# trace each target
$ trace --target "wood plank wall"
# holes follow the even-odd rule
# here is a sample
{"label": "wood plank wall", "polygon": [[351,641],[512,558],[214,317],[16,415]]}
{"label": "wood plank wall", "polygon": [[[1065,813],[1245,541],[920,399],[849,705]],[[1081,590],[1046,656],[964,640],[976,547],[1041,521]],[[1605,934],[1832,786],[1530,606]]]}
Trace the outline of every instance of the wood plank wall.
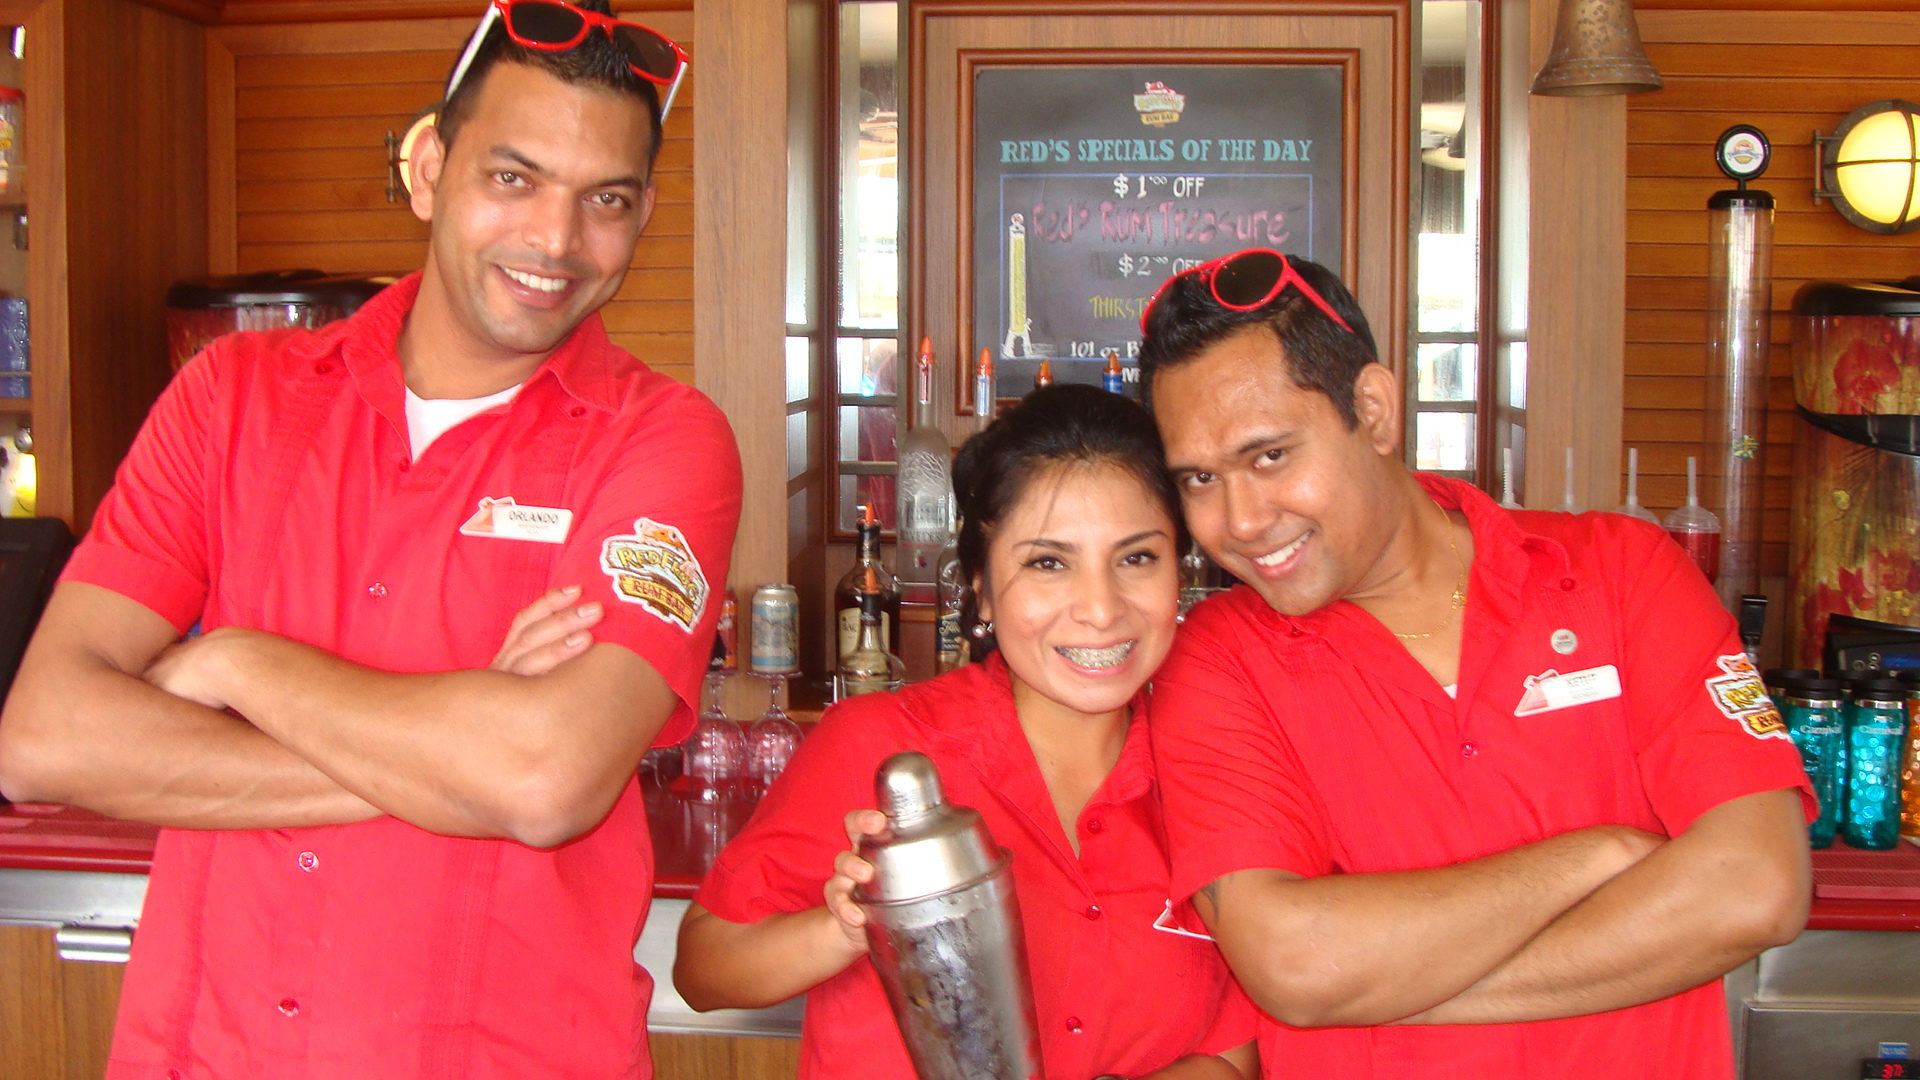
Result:
{"label": "wood plank wall", "polygon": [[[229,25],[214,28],[208,41],[210,252],[216,272],[315,267],[334,272],[408,272],[423,265],[428,230],[404,204],[387,202],[384,133],[403,131],[417,110],[437,100],[446,74],[473,27],[473,20],[424,18],[353,22]],[[612,338],[651,366],[687,383],[693,380],[692,159],[696,62],[673,104],[656,170],[660,190],[656,211],[636,251],[631,273],[603,315]],[[695,52],[691,0],[672,6],[615,3],[616,10],[644,9],[646,22]]]}
{"label": "wood plank wall", "polygon": [[1704,424],[1708,283],[1707,198],[1732,184],[1712,164],[1712,143],[1734,123],[1753,123],[1766,132],[1773,147],[1772,164],[1756,186],[1776,197],[1772,333],[1762,575],[1785,574],[1793,427],[1789,311],[1795,290],[1807,280],[1896,280],[1920,272],[1920,233],[1886,238],[1855,228],[1828,206],[1813,204],[1813,131],[1830,132],[1846,114],[1862,104],[1886,98],[1920,99],[1920,13],[1869,0],[1848,2],[1764,0],[1743,11],[1712,1],[1642,0],[1638,20],[1649,56],[1666,79],[1666,90],[1629,98],[1627,168],[1627,280],[1623,444],[1640,448],[1641,501],[1660,514],[1685,501],[1685,457],[1700,453]]}

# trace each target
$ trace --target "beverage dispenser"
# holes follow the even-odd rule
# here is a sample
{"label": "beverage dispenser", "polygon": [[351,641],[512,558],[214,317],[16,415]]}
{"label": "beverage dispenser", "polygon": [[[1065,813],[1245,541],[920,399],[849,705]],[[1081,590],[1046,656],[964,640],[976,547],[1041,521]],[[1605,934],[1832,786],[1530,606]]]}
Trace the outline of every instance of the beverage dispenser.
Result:
{"label": "beverage dispenser", "polygon": [[1796,410],[1789,567],[1788,649],[1790,661],[1799,667],[1820,668],[1830,619],[1836,615],[1894,626],[1920,627],[1920,278],[1895,283],[1815,282],[1802,287],[1794,299],[1792,354]]}

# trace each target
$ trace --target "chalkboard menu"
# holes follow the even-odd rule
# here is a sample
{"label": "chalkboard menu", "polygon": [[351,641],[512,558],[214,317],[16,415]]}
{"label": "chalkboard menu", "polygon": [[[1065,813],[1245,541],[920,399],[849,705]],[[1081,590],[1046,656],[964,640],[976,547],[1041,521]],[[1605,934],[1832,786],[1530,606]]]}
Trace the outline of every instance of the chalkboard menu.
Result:
{"label": "chalkboard menu", "polygon": [[1041,358],[1048,359],[1056,382],[1100,383],[1108,351],[1118,352],[1129,393],[1136,390],[1140,311],[1167,276],[1213,258],[1249,247],[1270,247],[1339,268],[1341,258],[1343,69],[1334,65],[987,67],[974,75],[974,343],[994,352],[999,397],[1016,398],[1030,390]]}

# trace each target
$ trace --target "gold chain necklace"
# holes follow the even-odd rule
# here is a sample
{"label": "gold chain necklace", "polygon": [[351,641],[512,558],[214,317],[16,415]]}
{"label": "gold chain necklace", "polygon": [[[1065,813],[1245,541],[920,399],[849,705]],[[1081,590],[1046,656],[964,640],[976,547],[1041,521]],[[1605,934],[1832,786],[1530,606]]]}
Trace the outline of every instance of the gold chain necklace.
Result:
{"label": "gold chain necklace", "polygon": [[1463,609],[1466,601],[1465,589],[1466,567],[1458,552],[1451,521],[1444,508],[1434,501],[1434,505],[1442,514],[1451,553],[1455,560],[1458,572],[1449,610],[1441,623],[1432,630],[1422,633],[1408,633],[1392,632],[1396,638],[1403,640],[1421,640],[1430,638],[1447,629],[1455,615]]}

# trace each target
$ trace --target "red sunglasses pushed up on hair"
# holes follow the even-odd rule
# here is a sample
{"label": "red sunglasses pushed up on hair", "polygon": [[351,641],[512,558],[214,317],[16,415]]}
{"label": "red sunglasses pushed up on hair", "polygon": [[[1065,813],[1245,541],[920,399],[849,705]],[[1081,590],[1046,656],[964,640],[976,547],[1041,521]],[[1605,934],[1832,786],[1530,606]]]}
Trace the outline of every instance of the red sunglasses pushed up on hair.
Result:
{"label": "red sunglasses pushed up on hair", "polygon": [[524,47],[546,51],[563,51],[578,45],[593,29],[604,32],[622,55],[635,76],[668,88],[660,106],[663,123],[688,64],[688,54],[677,42],[643,25],[555,0],[490,0],[489,7],[468,43],[448,83],[446,97],[450,99],[464,77],[495,19],[502,19],[509,39]]}
{"label": "red sunglasses pushed up on hair", "polygon": [[1184,276],[1195,275],[1207,283],[1215,300],[1224,307],[1236,311],[1253,311],[1271,302],[1290,284],[1320,310],[1348,333],[1354,333],[1350,325],[1292,266],[1287,256],[1273,249],[1253,248],[1227,255],[1174,274],[1161,284],[1142,311],[1140,323],[1142,335],[1146,333],[1148,320],[1155,306],[1173,282]]}

